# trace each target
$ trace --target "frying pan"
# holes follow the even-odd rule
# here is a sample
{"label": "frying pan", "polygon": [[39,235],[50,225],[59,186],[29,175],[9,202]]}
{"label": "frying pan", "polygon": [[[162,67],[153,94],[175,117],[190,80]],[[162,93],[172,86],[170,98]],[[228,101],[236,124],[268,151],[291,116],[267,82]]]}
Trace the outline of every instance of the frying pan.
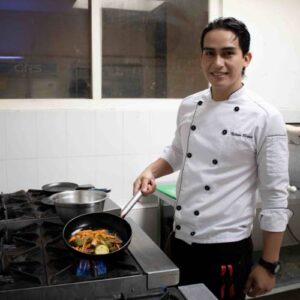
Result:
{"label": "frying pan", "polygon": [[55,182],[57,183],[53,183],[47,184],[42,186],[42,190],[43,190],[50,193],[57,193],[65,191],[74,190],[75,190],[79,187],[78,186],[76,183],[68,182]]}
{"label": "frying pan", "polygon": [[53,183],[47,184],[42,186],[42,190],[43,190],[50,193],[58,193],[66,191],[82,190],[93,189],[99,190],[103,191],[107,193],[111,191],[107,189],[96,189],[93,185],[87,184],[83,185],[79,185],[75,183],[69,182],[55,182],[57,183]]}
{"label": "frying pan", "polygon": [[88,184],[84,185],[79,185],[75,183],[69,182],[55,182],[57,183],[52,183],[42,186],[42,190],[46,191],[49,195],[49,196],[42,198],[41,201],[43,204],[50,205],[54,205],[54,201],[52,195],[54,194],[61,193],[69,191],[82,190],[93,190],[108,193],[112,190],[104,188],[96,188],[92,185]]}
{"label": "frying pan", "polygon": [[[78,216],[68,221],[65,225],[62,233],[64,242],[68,248],[75,254],[82,257],[91,259],[108,258],[119,254],[127,248],[131,241],[132,235],[132,230],[130,225],[124,218],[137,201],[142,197],[142,193],[138,192],[124,207],[121,213],[121,217],[116,216],[109,213],[102,212],[98,213],[91,213]],[[78,232],[78,231],[88,229],[96,230],[101,228],[106,229],[111,232],[116,233],[118,237],[122,240],[122,245],[118,250],[104,254],[94,254],[84,253],[77,250],[72,247],[69,242],[70,237]]]}

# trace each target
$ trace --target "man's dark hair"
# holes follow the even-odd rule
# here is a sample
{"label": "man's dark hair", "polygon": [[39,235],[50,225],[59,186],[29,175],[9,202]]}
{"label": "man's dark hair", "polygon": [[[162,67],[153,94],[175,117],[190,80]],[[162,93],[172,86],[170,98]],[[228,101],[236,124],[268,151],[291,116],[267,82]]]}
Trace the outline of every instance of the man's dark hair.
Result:
{"label": "man's dark hair", "polygon": [[241,48],[243,55],[247,54],[249,52],[250,44],[250,34],[245,24],[242,22],[232,17],[228,17],[226,18],[219,18],[209,23],[204,29],[201,36],[201,40],[200,45],[201,45],[201,49],[203,52],[203,47],[204,39],[205,35],[210,31],[216,29],[221,29],[228,30],[234,33],[238,39],[240,48]]}

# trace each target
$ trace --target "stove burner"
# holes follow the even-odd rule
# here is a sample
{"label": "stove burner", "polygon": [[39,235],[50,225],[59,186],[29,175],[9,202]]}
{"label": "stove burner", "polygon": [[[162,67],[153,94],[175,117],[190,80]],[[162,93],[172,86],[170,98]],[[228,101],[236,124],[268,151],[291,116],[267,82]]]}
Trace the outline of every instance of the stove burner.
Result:
{"label": "stove burner", "polygon": [[49,193],[41,190],[28,190],[28,193],[22,190],[17,192],[9,194],[0,194],[0,220],[14,220],[37,219],[49,217],[56,217],[55,206],[44,205],[40,200],[50,195]]}
{"label": "stove burner", "polygon": [[7,276],[1,275],[0,276],[0,285],[7,284],[11,284],[15,282],[12,276],[8,275]]}
{"label": "stove burner", "polygon": [[105,260],[89,260],[84,259],[80,260],[76,269],[76,276],[85,278],[90,276],[94,277],[98,277],[98,276],[107,274],[107,264],[103,261]]}
{"label": "stove burner", "polygon": [[[153,293],[155,288],[148,289],[149,276],[146,269],[142,269],[135,257],[135,253],[129,247],[113,259],[105,258],[101,261],[83,261],[66,247],[62,237],[63,223],[57,215],[53,205],[42,204],[41,200],[50,195],[40,190],[30,190],[7,194],[0,194],[0,298],[4,300],[35,299],[60,299],[64,300],[71,299],[113,299],[113,293],[117,293],[116,299],[166,299],[166,292]],[[120,209],[109,198],[107,208],[118,214]],[[143,237],[143,233],[138,231],[138,237]]]}
{"label": "stove burner", "polygon": [[41,263],[40,263],[36,261],[25,261],[21,262],[15,262],[10,265],[10,273],[20,275],[29,280],[36,283],[41,284],[43,283],[41,277],[42,269]]}
{"label": "stove burner", "polygon": [[121,256],[112,260],[89,260],[81,259],[75,256],[68,249],[56,248],[52,245],[47,253],[49,257],[53,257],[47,261],[49,283],[53,284],[77,282],[78,280],[83,281],[110,278],[116,278],[122,276],[131,276],[141,274],[140,268],[128,252]]}
{"label": "stove burner", "polygon": [[22,190],[14,193],[4,195],[4,200],[6,204],[20,204],[25,203],[29,200],[28,196],[25,191]]}
{"label": "stove burner", "polygon": [[58,221],[45,221],[40,223],[35,222],[23,227],[10,230],[3,226],[0,231],[0,251],[1,255],[0,266],[0,275],[1,276],[0,284],[8,289],[34,285],[53,285],[109,278],[116,278],[120,276],[128,276],[141,274],[140,268],[130,254],[126,251],[119,257],[109,261],[82,260],[73,254],[65,245],[62,238],[62,233],[63,225]]}

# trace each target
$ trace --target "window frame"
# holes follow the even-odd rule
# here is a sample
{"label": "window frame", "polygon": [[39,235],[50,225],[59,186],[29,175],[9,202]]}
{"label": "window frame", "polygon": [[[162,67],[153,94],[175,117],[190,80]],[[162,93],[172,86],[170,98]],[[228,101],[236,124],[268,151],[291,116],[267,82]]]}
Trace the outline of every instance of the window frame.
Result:
{"label": "window frame", "polygon": [[101,27],[102,21],[102,11],[101,0],[90,0],[91,16],[91,100],[102,100],[102,25]]}
{"label": "window frame", "polygon": [[[94,102],[101,100],[109,101],[110,100],[118,100],[125,101],[129,98],[102,98],[102,25],[102,0],[89,0],[91,18],[90,16],[91,28],[91,98],[56,98],[42,99],[30,98],[0,99],[0,110],[8,107],[13,108],[21,102],[24,103],[32,102],[35,106],[39,103],[43,103],[40,105],[45,108],[49,107],[53,108],[53,104],[56,107],[72,107],[73,104]],[[208,4],[209,20],[222,15],[222,0],[208,0]],[[150,99],[147,100],[175,100],[180,98],[156,98]],[[131,98],[128,100],[142,100],[139,98]],[[45,103],[49,103],[49,105],[45,105]],[[58,105],[59,102],[63,105]]]}

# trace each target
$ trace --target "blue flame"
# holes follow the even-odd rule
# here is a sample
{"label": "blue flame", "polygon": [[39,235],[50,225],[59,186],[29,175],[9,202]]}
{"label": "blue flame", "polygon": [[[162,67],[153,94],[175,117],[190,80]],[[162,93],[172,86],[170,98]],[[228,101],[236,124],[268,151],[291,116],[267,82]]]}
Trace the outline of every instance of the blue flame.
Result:
{"label": "blue flame", "polygon": [[93,276],[95,277],[106,274],[107,272],[107,267],[106,263],[102,260],[97,260],[93,261],[87,260],[81,259],[83,260],[80,260],[76,270],[76,276],[79,277],[88,277]]}
{"label": "blue flame", "polygon": [[87,260],[82,260],[84,259],[80,260],[78,266],[76,270],[76,276],[79,277],[86,277],[90,275],[90,262]]}
{"label": "blue flame", "polygon": [[107,273],[107,265],[101,260],[97,260],[99,261],[95,261],[94,268],[95,276],[103,275]]}

